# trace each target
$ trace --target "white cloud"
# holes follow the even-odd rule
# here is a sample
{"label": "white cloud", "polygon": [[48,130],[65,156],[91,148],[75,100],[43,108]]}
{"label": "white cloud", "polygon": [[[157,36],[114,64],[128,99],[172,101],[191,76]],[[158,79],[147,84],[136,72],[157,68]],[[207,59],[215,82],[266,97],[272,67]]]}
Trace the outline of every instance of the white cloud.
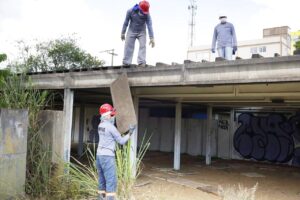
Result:
{"label": "white cloud", "polygon": [[300,1],[298,0],[286,0],[282,1],[266,0],[251,0],[255,3],[261,7],[259,14],[255,16],[253,16],[252,21],[253,23],[257,23],[258,26],[268,27],[283,26],[287,25],[288,27],[289,25],[292,30],[296,30],[300,29],[299,18],[299,13]]}

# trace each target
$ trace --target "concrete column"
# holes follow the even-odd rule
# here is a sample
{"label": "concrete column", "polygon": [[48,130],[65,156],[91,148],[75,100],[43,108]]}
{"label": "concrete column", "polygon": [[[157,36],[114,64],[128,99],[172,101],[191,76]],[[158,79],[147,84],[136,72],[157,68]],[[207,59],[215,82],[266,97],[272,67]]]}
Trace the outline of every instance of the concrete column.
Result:
{"label": "concrete column", "polygon": [[180,170],[180,162],[181,148],[180,150],[181,142],[181,132],[182,114],[182,103],[180,102],[179,101],[176,105],[175,122],[175,132],[174,149],[174,169],[176,170]]}
{"label": "concrete column", "polygon": [[230,114],[230,119],[229,134],[229,155],[230,159],[233,159],[233,153],[234,149],[233,144],[233,138],[235,125],[234,118],[234,109],[231,109]]}
{"label": "concrete column", "polygon": [[207,123],[206,140],[206,165],[210,165],[211,163],[211,140],[212,124],[212,106],[208,106],[207,109]]}
{"label": "concrete column", "polygon": [[65,162],[69,162],[70,160],[71,140],[72,125],[73,111],[74,93],[75,92],[68,88],[66,89],[64,89],[64,110],[63,108],[64,114],[64,144],[64,160]]}
{"label": "concrete column", "polygon": [[79,141],[78,148],[78,155],[79,157],[82,156],[83,152],[83,148],[84,132],[84,123],[85,109],[84,104],[81,104],[80,108],[80,112],[79,127],[79,139],[78,143]]}
{"label": "concrete column", "polygon": [[134,96],[133,102],[134,104],[134,109],[136,113],[137,123],[137,127],[135,131],[132,135],[130,141],[131,139],[131,154],[130,152],[131,158],[132,168],[133,172],[132,175],[135,177],[137,171],[136,166],[137,149],[138,135],[138,128],[139,110],[139,98],[138,96]]}

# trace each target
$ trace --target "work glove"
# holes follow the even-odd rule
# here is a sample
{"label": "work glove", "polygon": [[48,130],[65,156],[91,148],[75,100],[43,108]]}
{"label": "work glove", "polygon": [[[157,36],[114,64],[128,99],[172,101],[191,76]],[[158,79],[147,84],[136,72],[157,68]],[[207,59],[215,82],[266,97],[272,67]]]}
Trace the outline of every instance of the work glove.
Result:
{"label": "work glove", "polygon": [[153,38],[151,38],[149,44],[153,49],[155,46],[155,42]]}
{"label": "work glove", "polygon": [[128,132],[131,136],[132,135],[137,127],[136,125],[129,125]]}
{"label": "work glove", "polygon": [[124,41],[125,39],[125,34],[121,34],[121,40]]}
{"label": "work glove", "polygon": [[237,50],[237,46],[233,46],[233,51],[236,52]]}
{"label": "work glove", "polygon": [[212,48],[211,51],[213,53],[215,53],[215,49]]}

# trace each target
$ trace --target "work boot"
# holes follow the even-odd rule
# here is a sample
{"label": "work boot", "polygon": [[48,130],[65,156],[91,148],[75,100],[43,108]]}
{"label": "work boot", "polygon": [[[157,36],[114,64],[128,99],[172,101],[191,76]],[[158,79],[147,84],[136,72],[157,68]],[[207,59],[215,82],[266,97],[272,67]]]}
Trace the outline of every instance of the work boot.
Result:
{"label": "work boot", "polygon": [[123,68],[130,68],[131,65],[129,64],[124,64],[123,62]]}
{"label": "work boot", "polygon": [[105,200],[105,194],[100,194],[99,193],[98,198],[97,200]]}
{"label": "work boot", "polygon": [[106,200],[116,200],[115,196],[106,196]]}
{"label": "work boot", "polygon": [[138,67],[147,67],[147,65],[145,64],[139,64]]}

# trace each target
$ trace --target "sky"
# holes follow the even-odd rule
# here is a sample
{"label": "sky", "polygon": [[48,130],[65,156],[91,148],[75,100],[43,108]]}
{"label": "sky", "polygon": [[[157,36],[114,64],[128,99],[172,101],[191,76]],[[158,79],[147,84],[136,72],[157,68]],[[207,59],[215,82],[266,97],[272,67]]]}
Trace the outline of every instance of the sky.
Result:
{"label": "sky", "polygon": [[[111,56],[106,53],[101,53],[101,51],[112,49],[119,55],[114,58],[114,65],[121,65],[125,43],[120,40],[122,26],[124,21],[127,10],[140,1],[136,0],[0,0],[0,53],[6,53],[9,58],[8,62],[13,61],[18,54],[17,41],[23,40],[29,44],[39,41],[45,41],[71,35],[77,38],[80,47],[98,58],[105,60],[106,65],[111,65]],[[196,0],[197,6],[195,33],[195,45],[206,45],[211,44],[213,29],[219,23],[218,16],[221,13],[226,13],[228,17],[228,21],[234,24],[236,31],[238,41],[257,39],[262,38],[262,29],[267,28],[288,25],[292,31],[300,30],[299,12],[300,0],[215,0],[211,1],[203,0]],[[149,0],[150,4],[150,11],[153,22],[154,35],[156,44],[155,48],[151,48],[147,45],[147,63],[153,65],[157,62],[161,62],[169,64],[173,62],[182,63],[186,59],[189,40],[189,28],[190,14],[188,8],[191,0]],[[136,63],[137,57],[138,43],[137,41],[133,62]],[[2,63],[2,67],[7,63]]]}

